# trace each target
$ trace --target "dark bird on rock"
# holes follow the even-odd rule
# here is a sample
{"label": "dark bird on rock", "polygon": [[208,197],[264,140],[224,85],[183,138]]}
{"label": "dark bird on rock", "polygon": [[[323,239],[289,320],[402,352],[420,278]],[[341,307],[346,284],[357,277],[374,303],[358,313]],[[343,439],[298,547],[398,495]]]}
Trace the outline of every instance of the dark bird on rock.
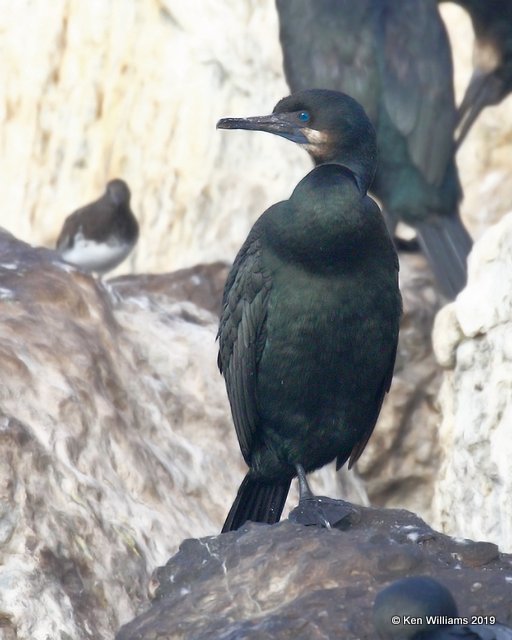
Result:
{"label": "dark bird on rock", "polygon": [[397,580],[380,592],[375,599],[373,615],[375,627],[379,637],[384,640],[512,640],[512,629],[502,624],[472,624],[459,614],[455,600],[450,591],[436,580],[427,576],[416,576]]}
{"label": "dark bird on rock", "polygon": [[474,122],[485,107],[498,104],[512,91],[512,0],[451,0],[466,10],[471,19],[475,37],[473,56],[473,72],[458,112],[459,127],[456,145],[460,146]]}
{"label": "dark bird on rock", "polygon": [[295,92],[312,86],[347,92],[362,104],[377,132],[378,161],[376,175],[370,190],[381,202],[392,233],[400,220],[415,228],[417,237],[444,294],[452,300],[465,285],[467,274],[467,256],[473,243],[459,216],[458,208],[461,192],[455,160],[454,132],[456,121],[451,53],[447,34],[434,0],[276,0],[279,16],[285,75],[290,89]]}
{"label": "dark bird on rock", "polygon": [[103,274],[115,268],[126,258],[137,242],[139,231],[138,223],[130,207],[130,191],[127,184],[122,179],[115,179],[108,182],[104,195],[97,200],[79,209],[67,217],[57,242],[56,247],[63,260],[85,271]]}
{"label": "dark bird on rock", "polygon": [[248,520],[270,523],[279,521],[292,478],[299,474],[301,498],[312,499],[304,475],[336,459],[338,469],[350,458],[349,467],[357,461],[371,435],[393,375],[401,311],[397,255],[378,206],[366,193],[375,171],[376,146],[374,129],[360,105],[349,96],[334,91],[310,90],[298,92],[280,101],[270,116],[219,120],[217,128],[260,130],[282,136],[306,148],[317,166],[298,183],[289,199],[271,206],[255,223],[238,254],[226,282],[219,331],[219,368],[224,376],[238,440],[248,469],[222,531],[235,530]]}

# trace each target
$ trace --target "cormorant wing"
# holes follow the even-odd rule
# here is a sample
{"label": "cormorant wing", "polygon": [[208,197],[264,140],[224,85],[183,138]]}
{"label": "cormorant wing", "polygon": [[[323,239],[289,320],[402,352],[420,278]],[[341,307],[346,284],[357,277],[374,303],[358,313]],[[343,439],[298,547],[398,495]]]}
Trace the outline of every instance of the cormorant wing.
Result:
{"label": "cormorant wing", "polygon": [[[363,452],[372,434],[379,416],[385,395],[389,392],[391,385],[395,366],[398,343],[399,331],[397,327],[393,348],[390,357],[388,368],[376,395],[375,404],[375,416],[372,422],[350,454],[350,458],[348,468],[350,469],[357,461]],[[337,458],[337,462],[336,466],[337,470],[344,464],[349,456],[347,454],[344,458],[339,456]],[[396,261],[395,263],[397,280],[398,280],[399,266],[398,258],[395,254]]]}
{"label": "cormorant wing", "polygon": [[454,147],[453,137],[456,124],[456,112],[454,103],[453,66],[446,30],[437,9],[436,0],[386,0],[382,24],[379,32],[380,42],[378,59],[381,69],[383,103],[393,124],[407,139],[407,147],[412,161],[430,184],[440,185],[445,175],[447,164],[452,156]]}
{"label": "cormorant wing", "polygon": [[261,250],[259,238],[260,226],[256,223],[236,258],[225,285],[223,300],[223,306],[218,333],[219,345],[218,363],[220,371],[224,375],[235,427],[241,451],[249,467],[253,440],[258,421],[256,390],[256,375],[258,365],[265,342],[265,327],[268,299],[271,287],[271,277],[263,268],[261,260]]}
{"label": "cormorant wing", "polygon": [[[375,406],[376,406],[375,417],[370,426],[363,435],[361,439],[354,448],[351,453],[348,468],[350,469],[357,461],[363,452],[372,434],[379,416],[383,401],[386,394],[389,390],[392,382],[398,343],[398,339],[394,346],[392,357],[390,360],[390,365],[377,395]],[[340,464],[340,460],[338,456],[337,461],[337,469],[339,469],[346,460],[346,458]]]}

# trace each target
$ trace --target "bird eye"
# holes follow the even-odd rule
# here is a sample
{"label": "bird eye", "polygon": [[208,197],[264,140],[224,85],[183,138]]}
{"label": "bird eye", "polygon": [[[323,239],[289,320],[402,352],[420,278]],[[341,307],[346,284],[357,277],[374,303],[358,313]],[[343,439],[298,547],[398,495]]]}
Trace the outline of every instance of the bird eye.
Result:
{"label": "bird eye", "polygon": [[308,122],[310,119],[310,114],[306,111],[300,111],[298,114],[298,119],[303,122]]}

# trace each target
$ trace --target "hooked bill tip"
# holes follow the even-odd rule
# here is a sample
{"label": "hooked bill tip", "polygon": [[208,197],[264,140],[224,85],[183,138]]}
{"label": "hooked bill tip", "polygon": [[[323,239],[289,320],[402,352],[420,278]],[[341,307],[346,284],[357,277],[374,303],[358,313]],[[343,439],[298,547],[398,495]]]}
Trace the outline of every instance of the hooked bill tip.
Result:
{"label": "hooked bill tip", "polygon": [[217,122],[216,127],[218,129],[229,129],[238,128],[240,125],[240,119],[238,118],[222,118]]}

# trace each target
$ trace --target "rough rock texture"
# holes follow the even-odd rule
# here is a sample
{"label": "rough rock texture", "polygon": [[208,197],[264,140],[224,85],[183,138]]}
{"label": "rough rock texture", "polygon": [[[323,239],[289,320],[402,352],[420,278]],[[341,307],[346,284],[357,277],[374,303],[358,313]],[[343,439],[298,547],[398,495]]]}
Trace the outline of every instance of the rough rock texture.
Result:
{"label": "rough rock texture", "polygon": [[251,524],[236,532],[214,537],[184,541],[178,553],[154,573],[151,588],[154,600],[149,610],[121,629],[116,640],[219,640],[252,639],[256,640],[375,639],[371,611],[376,592],[389,582],[406,575],[430,575],[437,578],[453,592],[458,602],[461,615],[494,615],[503,622],[512,621],[512,556],[501,555],[494,544],[451,539],[430,529],[426,524],[408,511],[363,509],[360,518],[341,531],[304,527],[287,522],[272,526]]}
{"label": "rough rock texture", "polygon": [[0,415],[2,451],[0,470],[0,620],[22,640],[106,638],[130,615],[145,592],[148,572],[171,553],[184,536],[216,532],[226,509],[226,496],[234,481],[221,462],[236,446],[215,362],[215,317],[189,303],[163,305],[142,295],[115,303],[101,283],[58,262],[57,254],[43,249],[33,250],[3,233],[0,237],[0,310]]}
{"label": "rough rock texture", "polygon": [[[151,279],[142,277],[138,291],[133,281],[105,285],[63,263],[53,251],[32,248],[2,231],[0,235],[0,439],[3,451],[0,466],[0,636],[20,640],[110,639],[120,624],[131,618],[145,595],[148,577],[155,566],[165,561],[185,537],[218,533],[244,471],[229,411],[224,385],[216,365],[216,315],[188,301],[175,302],[178,289],[193,293],[208,308],[218,307],[217,294],[207,297],[215,287],[201,280],[208,271],[218,276],[219,265]],[[338,496],[334,471],[327,468],[316,477],[315,490],[329,495]]]}
{"label": "rough rock texture", "polygon": [[470,259],[468,286],[453,303],[444,308],[437,318],[434,335],[436,352],[439,362],[446,367],[440,398],[443,420],[440,431],[440,442],[442,449],[442,463],[435,486],[434,514],[437,525],[454,534],[480,538],[496,542],[505,549],[512,550],[512,476],[511,472],[512,446],[511,429],[512,419],[512,214],[508,214],[500,223],[488,230],[475,247]]}
{"label": "rough rock texture", "polygon": [[[27,242],[52,246],[66,214],[101,195],[109,177],[125,177],[131,188],[133,209],[141,223],[141,239],[135,252],[120,270],[146,272],[167,271],[204,262],[232,260],[254,219],[269,205],[288,195],[310,165],[307,155],[286,141],[256,133],[215,131],[215,122],[222,116],[267,113],[287,91],[283,75],[274,0],[222,0],[147,0],[141,3],[112,0],[89,2],[55,0],[49,9],[47,0],[1,2],[2,55],[0,59],[0,77],[5,79],[0,100],[0,195],[1,201],[0,224]],[[512,183],[507,179],[512,142],[512,99],[483,113],[460,152],[458,158],[466,196],[463,206],[464,216],[477,236],[508,209],[512,198]],[[448,5],[441,7],[454,38],[458,96],[468,80],[471,64],[472,40],[470,22],[460,8]]]}

